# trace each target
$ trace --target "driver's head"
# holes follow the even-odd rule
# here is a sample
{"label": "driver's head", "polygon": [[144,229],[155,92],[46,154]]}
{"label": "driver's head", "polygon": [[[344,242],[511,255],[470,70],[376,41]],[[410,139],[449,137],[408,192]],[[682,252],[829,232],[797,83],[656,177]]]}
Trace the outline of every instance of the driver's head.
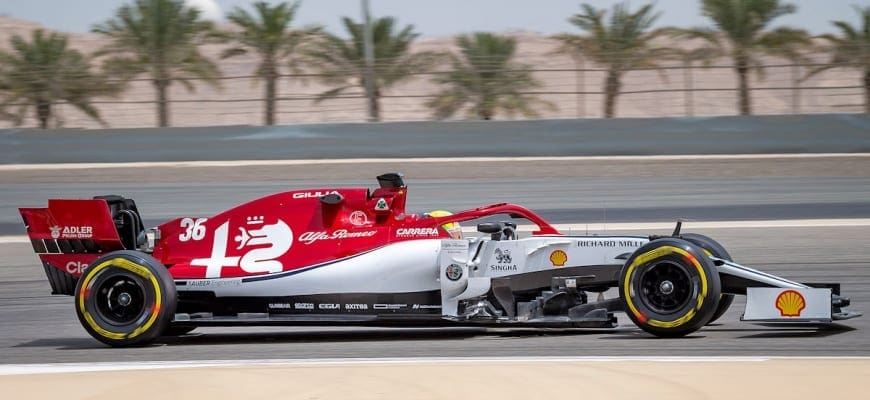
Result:
{"label": "driver's head", "polygon": [[[450,236],[455,239],[462,239],[462,232],[460,224],[457,222],[451,222],[442,225],[442,228],[447,231]],[[452,213],[448,211],[442,210],[435,210],[427,213],[428,216],[433,217],[444,217],[452,215]]]}

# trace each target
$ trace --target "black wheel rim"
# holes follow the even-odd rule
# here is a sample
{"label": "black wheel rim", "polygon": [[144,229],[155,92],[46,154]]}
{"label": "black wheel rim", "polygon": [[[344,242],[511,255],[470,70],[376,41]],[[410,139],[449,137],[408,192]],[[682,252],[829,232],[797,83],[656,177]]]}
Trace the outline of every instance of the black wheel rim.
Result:
{"label": "black wheel rim", "polygon": [[653,265],[642,274],[640,281],[640,288],[641,298],[644,304],[656,313],[665,315],[679,312],[684,308],[692,297],[693,287],[690,275],[683,266],[671,261],[663,261]]}
{"label": "black wheel rim", "polygon": [[118,274],[106,278],[100,281],[95,289],[95,309],[105,321],[113,325],[123,326],[134,322],[144,313],[146,301],[142,283],[138,278],[128,274]]}

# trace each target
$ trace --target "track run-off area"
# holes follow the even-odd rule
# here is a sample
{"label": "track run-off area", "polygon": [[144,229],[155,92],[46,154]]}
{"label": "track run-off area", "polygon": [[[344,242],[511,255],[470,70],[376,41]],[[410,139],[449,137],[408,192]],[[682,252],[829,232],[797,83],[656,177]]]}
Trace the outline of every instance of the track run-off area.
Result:
{"label": "track run-off area", "polygon": [[683,339],[656,339],[635,328],[626,316],[618,313],[620,327],[612,330],[318,328],[204,328],[142,348],[110,349],[90,338],[78,324],[70,297],[52,295],[39,262],[26,241],[16,207],[43,206],[49,197],[85,197],[112,193],[134,198],[148,225],[178,216],[208,216],[258,196],[291,189],[376,185],[374,176],[389,171],[404,172],[409,189],[408,211],[456,210],[505,201],[526,205],[570,233],[667,234],[677,219],[685,219],[683,231],[706,234],[720,241],[738,262],[797,281],[840,282],[855,311],[870,312],[870,156],[865,154],[803,155],[499,159],[369,160],[358,162],[195,164],[102,165],[98,168],[4,166],[0,171],[0,376],[0,386],[23,397],[40,398],[75,393],[75,397],[108,398],[123,388],[130,398],[187,396],[273,398],[293,393],[292,398],[442,398],[449,397],[536,398],[570,394],[614,398],[662,397],[733,398],[740,396],[802,398],[838,395],[856,397],[870,371],[870,324],[868,315],[829,327],[760,326],[739,321],[744,303],[740,297],[719,322]]}

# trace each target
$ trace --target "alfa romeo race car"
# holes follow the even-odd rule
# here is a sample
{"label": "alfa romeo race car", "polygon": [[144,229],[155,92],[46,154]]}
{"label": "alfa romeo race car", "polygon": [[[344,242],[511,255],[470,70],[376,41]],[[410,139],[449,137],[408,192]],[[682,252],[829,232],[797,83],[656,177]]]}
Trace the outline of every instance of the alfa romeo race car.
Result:
{"label": "alfa romeo race car", "polygon": [[[722,316],[736,295],[748,296],[743,321],[828,323],[861,315],[844,309],[850,300],[841,296],[839,284],[801,284],[734,263],[726,250],[710,237],[680,232],[680,223],[669,236],[565,236],[534,212],[516,204],[494,204],[455,213],[406,214],[407,188],[400,173],[378,175],[379,188],[332,188],[290,191],[263,197],[210,217],[179,217],[146,231],[134,200],[113,195],[84,199],[51,199],[47,208],[20,208],[32,245],[41,260],[53,293],[74,296],[76,313],[84,329],[96,339],[111,346],[145,345],[162,335],[181,335],[201,326],[270,325],[456,326],[590,328],[615,328],[615,312],[624,311],[639,328],[659,337],[686,336]],[[475,237],[463,238],[458,224],[478,219]],[[517,218],[536,226],[529,237],[517,237]],[[607,299],[595,295],[617,286],[620,296]]]}

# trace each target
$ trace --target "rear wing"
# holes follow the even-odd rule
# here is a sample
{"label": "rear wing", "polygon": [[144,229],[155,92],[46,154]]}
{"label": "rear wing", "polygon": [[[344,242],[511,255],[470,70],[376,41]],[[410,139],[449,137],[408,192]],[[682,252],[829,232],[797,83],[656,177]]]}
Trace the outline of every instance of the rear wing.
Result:
{"label": "rear wing", "polygon": [[51,285],[53,294],[73,294],[76,282],[88,265],[102,254],[112,251],[124,249],[126,245],[119,235],[118,224],[109,203],[110,199],[99,198],[86,200],[70,199],[49,199],[47,208],[19,208],[33,251],[39,256]]}
{"label": "rear wing", "polygon": [[48,208],[20,208],[19,210],[35,252],[39,254],[78,253],[97,253],[114,250],[124,249],[117,231],[107,201],[102,199],[84,200],[60,199],[53,199],[48,201]]}

